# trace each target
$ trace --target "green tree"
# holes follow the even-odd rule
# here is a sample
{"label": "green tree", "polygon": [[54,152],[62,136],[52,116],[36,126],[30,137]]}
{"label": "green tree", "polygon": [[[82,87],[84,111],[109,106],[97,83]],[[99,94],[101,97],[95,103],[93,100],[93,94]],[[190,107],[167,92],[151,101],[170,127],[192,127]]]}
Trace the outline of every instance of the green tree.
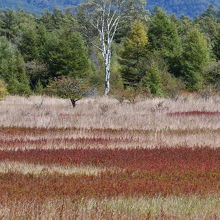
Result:
{"label": "green tree", "polygon": [[47,11],[41,15],[39,19],[40,23],[44,25],[48,31],[52,31],[64,28],[64,27],[68,29],[75,30],[76,30],[77,24],[76,19],[72,14],[70,10],[66,10],[65,12],[62,10],[56,8],[52,11],[54,12]]}
{"label": "green tree", "polygon": [[24,65],[26,66],[26,71],[27,75],[30,80],[31,89],[34,90],[36,90],[36,86],[40,83],[45,88],[48,83],[48,81],[51,77],[48,68],[48,66],[44,63],[37,61],[30,61],[32,62],[28,62]]}
{"label": "green tree", "polygon": [[178,79],[171,74],[168,70],[168,66],[164,58],[160,53],[159,51],[154,51],[156,52],[151,52],[147,54],[147,59],[145,59],[146,71],[145,75],[142,80],[140,84],[140,86],[144,92],[162,96],[171,97],[176,97],[177,94],[184,89],[184,84],[180,81],[182,80]]}
{"label": "green tree", "polygon": [[161,53],[165,58],[174,57],[179,50],[180,42],[180,38],[179,38],[177,29],[176,25],[166,14],[161,8],[155,8],[155,10],[153,14],[151,19],[148,33],[149,39],[149,45],[152,50],[157,50],[161,51]]}
{"label": "green tree", "polygon": [[213,41],[215,37],[219,30],[219,24],[218,24],[216,19],[212,17],[204,16],[206,17],[202,17],[196,20],[196,24],[198,24],[200,29],[201,29],[202,33],[204,33],[206,35],[207,39],[210,39],[208,40]]}
{"label": "green tree", "polygon": [[218,61],[219,59],[220,61],[220,31],[216,36],[214,42],[214,44],[213,51]]}
{"label": "green tree", "polygon": [[43,89],[44,89],[42,84],[40,80],[38,80],[35,86],[34,90],[35,94],[39,94],[39,95],[43,93]]}
{"label": "green tree", "polygon": [[8,94],[5,82],[4,81],[0,79],[0,100],[1,100],[7,96]]}
{"label": "green tree", "polygon": [[152,51],[159,51],[160,53],[164,58],[168,64],[169,72],[174,73],[172,74],[177,75],[178,70],[176,64],[178,61],[182,50],[181,45],[181,40],[179,36],[177,26],[175,22],[169,17],[166,14],[161,8],[155,8],[154,12],[151,18],[149,28],[148,34],[149,38],[149,49]]}
{"label": "green tree", "polygon": [[8,42],[6,38],[2,37],[4,38],[0,38],[0,78],[4,79],[7,85],[8,92],[12,94],[30,94],[31,91],[29,85],[29,80],[26,74],[25,69],[25,64],[23,58],[12,44]]}
{"label": "green tree", "polygon": [[128,34],[123,44],[123,48],[122,49],[120,62],[121,64],[121,71],[125,86],[129,86],[134,87],[140,82],[142,78],[145,74],[144,63],[144,59],[146,59],[146,47],[148,43],[148,39],[145,25],[141,22],[137,20],[132,23],[130,32]]}
{"label": "green tree", "polygon": [[210,85],[214,87],[219,91],[220,87],[220,61],[212,61],[214,62],[210,62],[208,67],[207,70],[207,75],[206,79],[209,85],[210,87]]}
{"label": "green tree", "polygon": [[22,34],[21,40],[19,45],[19,49],[21,52],[26,62],[27,61],[31,61],[39,58],[39,49],[37,32],[36,32],[35,28],[27,28]]}
{"label": "green tree", "polygon": [[162,89],[161,76],[159,70],[157,66],[152,66],[149,71],[150,72],[147,72],[146,76],[143,82],[144,84],[151,94],[162,95]]}
{"label": "green tree", "polygon": [[14,40],[16,36],[19,29],[19,20],[17,15],[15,11],[11,9],[7,9],[7,10],[0,12],[0,34],[1,36],[5,36],[8,40]]}
{"label": "green tree", "polygon": [[29,22],[25,20],[28,18],[23,19],[24,21],[21,26],[18,44],[18,48],[24,58],[25,62],[36,61],[41,61],[42,63],[42,55],[44,47],[46,40],[47,31],[44,25],[43,24],[39,24],[36,20],[38,20],[31,17]]}
{"label": "green tree", "polygon": [[[117,43],[121,43],[121,42],[125,36],[127,36],[130,30],[132,24],[136,19],[144,24],[146,24],[146,18],[148,17],[148,13],[146,9],[146,0],[140,0],[138,1],[131,1],[130,4],[130,8],[127,13],[127,16],[123,17],[120,24],[117,32],[115,36],[115,42]],[[136,5],[137,3],[138,5],[138,6]],[[138,11],[137,9],[138,7]]]}
{"label": "green tree", "polygon": [[184,80],[188,89],[192,91],[195,91],[201,89],[203,85],[204,75],[205,69],[207,66],[210,59],[210,55],[208,47],[207,41],[202,34],[196,29],[192,29],[188,34],[186,38],[186,40],[183,47],[183,52],[181,60],[181,73]]}
{"label": "green tree", "polygon": [[193,29],[191,28],[195,25],[193,19],[192,21],[189,17],[185,16],[181,15],[183,16],[179,16],[181,17],[175,21],[176,26],[178,31],[179,36],[181,37],[180,41],[183,41],[183,39],[187,34],[190,29]]}
{"label": "green tree", "polygon": [[88,50],[80,34],[70,31],[64,30],[60,31],[48,33],[47,39],[45,45],[43,56],[44,62],[48,65],[51,77],[63,76],[80,77],[84,77],[88,75],[91,70],[90,59],[89,61]]}

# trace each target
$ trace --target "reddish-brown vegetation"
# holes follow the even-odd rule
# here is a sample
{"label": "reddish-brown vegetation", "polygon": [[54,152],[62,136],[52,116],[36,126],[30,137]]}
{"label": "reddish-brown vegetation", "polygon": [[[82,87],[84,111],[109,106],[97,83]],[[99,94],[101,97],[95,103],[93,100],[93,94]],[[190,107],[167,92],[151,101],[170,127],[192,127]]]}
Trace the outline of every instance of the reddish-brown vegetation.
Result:
{"label": "reddish-brown vegetation", "polygon": [[142,196],[146,195],[150,196],[161,195],[188,195],[192,194],[205,195],[212,193],[220,192],[220,149],[202,148],[186,148],[182,147],[176,148],[170,148],[162,147],[157,149],[121,150],[123,149],[113,150],[80,149],[72,150],[40,150],[14,151],[0,151],[0,161],[15,161],[31,163],[68,165],[91,165],[101,167],[113,167],[118,168],[118,173],[113,173],[105,172],[95,177],[91,177],[78,175],[71,176],[51,175],[36,177],[31,175],[27,176],[12,173],[1,175],[0,180],[0,193],[2,196],[6,194],[15,197],[23,197],[27,199],[38,198],[46,198],[49,196],[59,196],[64,195],[76,198],[91,198],[98,197],[100,198],[122,196]]}
{"label": "reddish-brown vegetation", "polygon": [[210,194],[215,194],[220,191],[220,177],[219,172],[215,171],[209,172],[187,171],[183,172],[175,171],[154,171],[150,170],[150,171],[132,173],[128,171],[120,172],[118,174],[104,173],[96,177],[90,176],[73,175],[69,176],[57,175],[56,174],[36,177],[32,175],[24,175],[11,173],[0,175],[0,194],[2,198],[6,196],[12,199],[18,199],[22,200],[29,199],[45,199],[49,197],[66,196],[74,199],[85,198],[97,198],[116,197],[121,196],[125,197],[136,196],[156,196],[163,195],[161,196],[178,195],[178,196],[185,195],[199,195],[204,196]]}
{"label": "reddish-brown vegetation", "polygon": [[[119,215],[125,219],[158,219],[172,219],[176,219],[184,213],[183,220],[192,209],[191,217],[197,216],[197,219],[208,219],[219,217],[218,199],[220,195],[220,129],[219,118],[220,114],[219,101],[216,97],[208,101],[184,98],[177,100],[154,99],[134,104],[120,103],[116,101],[87,100],[80,102],[73,110],[68,101],[48,99],[47,103],[38,108],[30,100],[22,99],[17,103],[12,96],[8,101],[1,103],[0,132],[0,219],[2,209],[9,210],[4,216],[12,216],[16,220],[18,209],[14,204],[19,203],[19,207],[34,203],[38,207],[45,201],[49,201],[47,207],[41,207],[42,211],[36,211],[34,207],[25,207],[27,214],[31,209],[35,215],[39,216],[43,213],[41,217],[31,219],[50,219],[46,213],[53,209],[52,214],[56,219],[60,219],[66,212],[64,219],[82,219],[85,213],[99,213],[100,218],[90,216],[84,219],[119,219],[115,213],[115,203],[110,201],[119,201],[117,207]],[[84,211],[80,202],[87,202],[92,199],[96,205],[91,207],[91,203]],[[156,202],[160,202],[156,211],[152,207],[150,212],[144,211],[147,206],[155,207]],[[102,201],[110,202],[109,208],[103,209]],[[73,205],[78,204],[78,211],[70,209]],[[186,208],[184,212],[178,213],[183,204]],[[205,210],[201,210],[204,205],[206,200],[209,202]],[[78,218],[71,218],[69,213],[80,216]],[[123,210],[130,208],[129,212],[121,212],[121,206]],[[108,210],[107,217],[103,214],[103,210]],[[142,210],[141,218],[138,218],[139,210]],[[134,218],[130,218],[135,208]],[[192,205],[191,198],[196,198]],[[162,205],[167,198],[166,206]],[[64,201],[68,201],[68,205],[64,205]],[[195,213],[193,207],[198,207]],[[130,200],[134,198],[135,204]],[[198,206],[200,200],[204,201]],[[12,109],[13,104],[16,110]],[[173,213],[169,211],[175,209]]]}
{"label": "reddish-brown vegetation", "polygon": [[49,164],[76,165],[92,165],[110,167],[117,167],[123,169],[138,170],[149,169],[158,170],[162,169],[163,170],[175,168],[183,169],[187,169],[212,170],[220,170],[220,148],[214,149],[206,147],[202,148],[194,148],[184,147],[168,148],[161,146],[160,148],[152,149],[128,149],[130,150],[116,149],[112,150],[108,149],[98,150],[100,149],[83,149],[67,150],[63,149],[57,150],[32,150],[20,151],[22,150],[14,151],[0,151],[0,160],[7,160],[32,163]]}

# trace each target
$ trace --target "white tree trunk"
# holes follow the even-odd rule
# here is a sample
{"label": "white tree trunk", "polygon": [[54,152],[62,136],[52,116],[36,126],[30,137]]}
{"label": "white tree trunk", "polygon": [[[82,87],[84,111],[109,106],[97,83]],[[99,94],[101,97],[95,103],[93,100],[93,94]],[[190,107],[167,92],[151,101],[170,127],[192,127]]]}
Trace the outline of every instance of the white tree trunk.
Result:
{"label": "white tree trunk", "polygon": [[[137,11],[138,10],[142,9],[142,0],[91,0],[84,4],[85,8],[86,8],[85,12],[85,16],[89,15],[88,16],[88,20],[86,19],[93,28],[92,32],[97,31],[99,38],[99,44],[95,41],[91,44],[101,51],[103,59],[104,65],[105,71],[104,69],[105,75],[105,90],[103,94],[108,95],[110,91],[110,80],[111,70],[112,48],[112,43],[120,22],[123,17],[127,16],[130,10],[134,10],[134,7],[137,7]],[[136,6],[132,3],[136,2],[140,2]],[[87,28],[87,24],[86,26],[85,28]]]}
{"label": "white tree trunk", "polygon": [[103,0],[102,4],[100,6],[101,12],[100,16],[97,21],[97,24],[91,24],[98,30],[99,34],[100,42],[100,46],[95,45],[102,53],[105,69],[105,90],[103,94],[108,95],[110,91],[110,84],[111,66],[112,44],[115,34],[117,30],[118,26],[121,16],[121,14],[116,12],[116,11],[119,6],[117,4],[117,7],[112,5],[112,1],[110,0]]}
{"label": "white tree trunk", "polygon": [[109,94],[110,90],[110,83],[111,67],[111,50],[109,50],[106,55],[105,62],[105,90],[104,94],[107,96]]}

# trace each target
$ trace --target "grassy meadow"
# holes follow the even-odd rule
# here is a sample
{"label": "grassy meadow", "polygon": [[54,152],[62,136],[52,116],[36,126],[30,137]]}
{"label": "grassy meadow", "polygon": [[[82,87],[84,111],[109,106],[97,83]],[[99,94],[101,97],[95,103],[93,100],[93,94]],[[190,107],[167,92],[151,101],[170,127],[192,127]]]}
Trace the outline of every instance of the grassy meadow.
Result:
{"label": "grassy meadow", "polygon": [[216,95],[206,99],[197,95],[187,94],[174,99],[164,99],[160,98],[141,100],[135,103],[124,102],[120,104],[119,100],[103,97],[82,99],[73,110],[69,100],[36,96],[27,98],[23,97],[10,96],[0,102],[0,219],[61,219],[116,220],[177,219],[181,220],[190,219],[220,219],[220,96]]}

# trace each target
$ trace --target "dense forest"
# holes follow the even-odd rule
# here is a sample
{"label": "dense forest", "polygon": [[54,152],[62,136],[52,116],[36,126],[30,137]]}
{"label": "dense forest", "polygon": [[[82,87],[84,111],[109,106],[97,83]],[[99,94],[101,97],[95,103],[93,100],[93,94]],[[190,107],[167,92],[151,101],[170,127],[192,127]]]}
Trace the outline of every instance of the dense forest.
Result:
{"label": "dense forest", "polygon": [[[220,1],[218,0],[147,0],[147,9],[151,10],[152,11],[155,6],[157,6],[163,8],[166,12],[171,14],[173,13],[177,15],[178,16],[183,15],[187,16],[194,17],[201,13],[208,8],[209,5],[214,5],[212,6],[216,7],[220,6]],[[77,5],[83,1],[81,0],[27,0],[1,0],[0,3],[0,8],[3,9],[9,8],[14,9],[22,8],[30,12],[39,13],[46,9],[53,10],[53,8],[58,8],[62,9],[66,8],[70,6]]]}
{"label": "dense forest", "polygon": [[[138,94],[153,96],[170,96],[174,97],[182,91],[192,91],[219,90],[220,80],[220,10],[210,7],[194,20],[184,16],[178,18],[173,15],[168,15],[160,8],[155,8],[151,15],[144,11],[133,11],[120,22],[112,44],[111,81],[111,94],[118,97],[132,97]],[[99,43],[99,39],[96,32],[89,27],[85,11],[60,10],[56,9],[52,12],[47,11],[38,16],[19,10],[6,9],[0,12],[0,93],[4,90],[11,94],[27,95],[44,93],[66,97],[73,96],[77,99],[84,95],[94,94],[103,94],[105,81],[103,56],[93,42]]]}

